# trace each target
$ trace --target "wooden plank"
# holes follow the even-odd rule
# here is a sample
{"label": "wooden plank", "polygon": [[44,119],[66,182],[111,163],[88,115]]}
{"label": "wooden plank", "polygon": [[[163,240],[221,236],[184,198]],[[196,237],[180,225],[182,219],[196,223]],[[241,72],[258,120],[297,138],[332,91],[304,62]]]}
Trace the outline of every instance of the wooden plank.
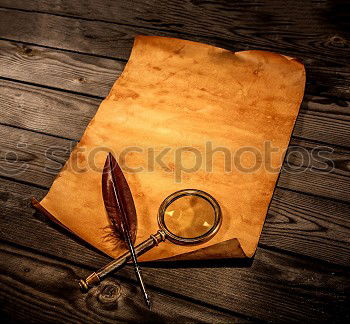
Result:
{"label": "wooden plank", "polygon": [[[335,320],[344,320],[344,316],[346,315],[344,303],[343,303],[347,296],[342,289],[331,292],[328,286],[337,285],[347,288],[348,286],[348,282],[338,278],[332,282],[328,281],[326,285],[322,284],[323,279],[327,281],[330,270],[333,271],[331,267],[326,266],[326,268],[321,267],[321,272],[325,269],[326,275],[324,277],[322,273],[322,280],[315,282],[317,281],[312,281],[311,285],[312,287],[309,291],[310,280],[314,280],[312,276],[317,272],[314,269],[320,270],[317,266],[317,262],[312,265],[308,264],[309,268],[305,268],[305,265],[297,258],[297,263],[294,258],[283,259],[279,253],[276,258],[273,252],[268,252],[274,256],[272,256],[263,254],[263,258],[259,255],[258,261],[259,266],[253,271],[259,270],[253,274],[256,276],[250,281],[243,276],[245,278],[244,282],[238,281],[229,282],[228,288],[232,289],[234,288],[233,283],[242,288],[250,287],[250,283],[255,284],[261,280],[264,282],[269,280],[273,282],[268,284],[267,294],[265,294],[265,285],[259,286],[259,289],[248,289],[248,296],[241,296],[241,293],[236,295],[228,294],[228,298],[231,302],[238,298],[242,298],[246,303],[248,305],[237,305],[238,309],[242,309],[245,314],[250,313],[247,306],[252,308],[252,313],[265,320],[283,321],[290,321],[292,315],[293,319],[300,320],[304,318],[300,314],[305,311],[310,314],[309,321],[330,320],[330,319],[334,320],[334,312],[335,314]],[[316,210],[319,215],[315,215],[311,218],[300,215],[300,209],[295,209],[298,205],[297,195],[290,209],[294,209],[295,214],[298,214],[301,221],[300,226],[305,230],[305,221],[309,224],[308,229],[311,225],[310,220],[316,217],[317,221],[315,226],[317,227],[316,233],[324,231],[324,222],[332,211],[332,222],[334,222],[333,226],[331,230],[327,229],[328,234],[324,236],[321,234],[321,239],[317,235],[313,238],[316,240],[318,247],[324,246],[328,247],[326,254],[330,259],[331,249],[328,245],[328,241],[330,238],[334,241],[335,249],[344,257],[344,251],[343,247],[345,247],[345,252],[348,242],[346,240],[348,233],[341,230],[346,219],[346,218],[340,216],[340,222],[338,216],[336,221],[333,220],[333,216],[334,212],[339,210],[335,207],[328,212],[328,208],[334,204],[329,205],[330,201],[325,199],[313,198],[319,205]],[[327,196],[330,194],[331,198],[333,194],[332,186],[336,185],[336,199],[347,201],[348,195],[348,191],[341,193],[338,192],[343,188],[347,189],[347,183],[344,177],[348,175],[347,160],[346,156],[347,152],[346,150],[339,150],[331,157],[336,163],[336,168],[333,174],[335,175],[330,181],[327,175],[322,176],[317,179],[319,181],[325,181],[322,185],[316,188],[316,192],[321,191],[323,196]],[[274,281],[275,277],[269,279],[265,276],[261,277],[255,273],[266,272],[267,270],[273,272],[277,272],[277,278],[278,284],[273,287],[277,290],[283,288],[282,281],[285,285],[285,278],[279,274],[282,273],[287,275],[289,279],[294,275],[306,276],[308,278],[306,288],[304,282],[289,280],[287,285],[288,287],[288,292],[286,288],[283,293],[272,295],[270,284],[274,285]],[[294,190],[299,190],[305,186],[304,180],[302,176],[296,178],[293,174],[292,178],[283,178],[281,185],[289,187],[291,183]],[[269,313],[262,316],[259,316],[259,311],[256,307],[263,309],[270,306],[271,310],[275,305],[274,300],[266,305],[265,301],[266,295],[269,299],[270,297],[279,298],[277,301],[277,314],[273,314]],[[278,231],[281,229],[278,223],[286,216],[283,213],[282,217],[278,216],[274,225],[275,233],[279,232],[277,240],[279,240],[278,244],[280,244],[288,250],[288,246],[294,242],[294,238],[291,243],[286,243],[283,245],[284,241],[280,236],[284,234]],[[323,81],[318,81],[318,82],[315,88],[317,91],[328,91],[328,93],[335,94],[335,92],[330,92],[329,89],[325,90],[322,87],[328,88],[330,83],[323,75]],[[293,309],[280,312],[282,305],[278,302],[286,297],[283,295],[291,292],[292,291],[294,299],[287,299],[285,304],[283,305]],[[208,292],[202,287],[197,287],[193,285],[190,290],[195,289],[199,289],[198,298],[204,300],[207,298]],[[241,275],[240,271],[233,274],[230,272],[225,272],[225,278],[217,277],[218,282],[215,282],[216,286],[227,282],[224,280],[233,275]],[[314,194],[312,182],[308,181],[313,178],[308,175],[307,184],[307,192]],[[223,299],[220,295],[217,301],[214,302],[219,307],[227,307]],[[312,250],[312,241],[309,233],[305,236],[309,239],[305,246],[310,250]],[[177,291],[185,290],[186,288],[180,285],[181,280],[175,277],[175,282],[178,287]],[[314,129],[308,127],[307,130],[312,134],[321,132],[320,128],[316,126]],[[340,85],[342,84],[344,89],[345,80],[341,80],[341,77],[336,76],[334,81]],[[324,122],[326,125],[327,131],[331,132],[332,127],[332,123],[327,124],[328,120],[327,118]],[[307,142],[303,142],[303,148],[306,144],[306,150],[309,151],[314,147]],[[321,214],[321,220],[318,211],[322,206],[326,209],[326,213]],[[202,271],[198,277],[204,276],[206,280],[211,274],[215,275],[217,273],[215,272],[203,275]],[[347,75],[346,69],[342,68],[338,70],[338,74]],[[299,162],[298,156],[291,160],[292,165],[298,164]],[[311,299],[311,303],[310,308],[300,307],[300,304],[309,303]],[[339,204],[344,207],[341,208],[341,215],[347,210],[345,204]],[[289,266],[292,262],[294,271],[290,269],[286,272],[284,268]],[[340,246],[335,238],[338,233],[341,233],[340,238]],[[191,282],[191,277],[185,273],[184,278]],[[255,304],[251,304],[255,299],[257,295],[260,299]],[[337,141],[341,141],[341,133],[339,130],[338,135]],[[154,275],[154,272],[150,272],[147,274],[151,279]],[[339,125],[341,127],[346,131],[346,123]],[[308,207],[313,200],[309,197],[302,195],[312,200],[307,201]],[[326,69],[329,75],[332,69],[327,66]],[[236,304],[233,304],[230,309],[236,310]],[[302,249],[302,244],[299,244],[296,249]],[[347,93],[341,93],[341,96],[347,96]],[[27,158],[22,156],[22,157],[22,163]],[[318,122],[318,123],[324,121],[321,117]],[[345,146],[347,142],[343,141],[344,144],[337,144]],[[299,230],[293,226],[294,232]],[[317,255],[317,250],[311,253]],[[320,287],[322,287],[322,293],[319,293]],[[283,315],[278,318],[278,312]],[[211,6],[213,5],[207,2],[206,5]],[[344,273],[340,273],[341,276],[345,277]],[[158,282],[163,283],[164,278]],[[272,269],[270,265],[271,261],[273,265]],[[198,274],[194,270],[193,275]],[[220,290],[216,290],[217,294],[219,294]],[[73,114],[79,115],[79,113],[74,112]],[[339,183],[336,183],[336,179],[338,179]],[[310,231],[314,234],[314,229]],[[243,289],[243,294],[247,292]],[[254,298],[250,297],[254,293]],[[299,299],[299,294],[303,296]],[[264,299],[264,303],[259,301]],[[295,261],[298,266],[295,267]],[[309,299],[309,293],[312,297]],[[309,213],[314,212],[312,209]],[[323,298],[322,302],[318,301]],[[338,91],[335,95],[339,95]],[[338,114],[335,118],[339,118]],[[26,127],[26,125],[18,127]],[[286,201],[284,197],[282,201]],[[338,301],[338,305],[334,306]],[[331,58],[334,58],[332,53]],[[336,230],[333,232],[333,227]],[[347,259],[342,259],[342,262]],[[128,277],[129,272],[126,272]],[[291,290],[289,285],[288,284],[293,288]],[[338,206],[337,203],[333,205]],[[325,287],[326,292],[323,291]],[[326,297],[323,296],[325,293]],[[318,165],[320,167],[319,162]]]}
{"label": "wooden plank", "polygon": [[295,137],[342,146],[346,147],[350,147],[350,113],[349,109],[350,105],[350,101],[348,101],[336,98],[324,97],[308,95],[306,94],[301,105],[301,109],[296,122],[293,132],[293,136]]}
{"label": "wooden plank", "polygon": [[[0,294],[2,312],[15,322],[24,321],[32,317],[36,322],[75,323],[94,323],[137,322],[152,322],[156,320],[169,321],[176,319],[182,322],[231,322],[229,321],[248,323],[247,319],[218,311],[157,291],[150,287],[148,289],[152,299],[152,312],[145,308],[141,293],[133,284],[125,280],[113,278],[109,278],[97,288],[84,295],[77,289],[77,279],[88,275],[90,271],[85,268],[75,266],[35,253],[10,246],[2,243],[0,247],[0,255],[1,259],[0,272],[1,287]],[[12,311],[16,304],[16,313]]]}
{"label": "wooden plank", "polygon": [[[112,59],[80,54],[39,46],[31,45],[10,41],[0,40],[0,76],[13,79],[34,83],[39,83],[46,86],[83,93],[89,95],[104,97],[107,95],[114,82],[120,75],[125,65],[125,61],[120,61]],[[304,100],[304,104],[315,106],[320,105],[326,107],[333,105],[342,107],[341,115],[346,115],[347,101],[335,98],[331,99],[326,96],[337,94],[341,96],[350,88],[348,68],[345,73],[335,73],[335,71],[329,68],[321,68],[316,66],[308,67],[306,92],[307,90],[308,94]],[[324,93],[327,98],[309,95],[312,93],[316,94]],[[327,87],[321,85],[323,79],[327,81]],[[332,109],[333,113],[337,114],[337,110]],[[328,112],[324,108],[322,112]],[[7,68],[11,65],[11,69]]]}
{"label": "wooden plank", "polygon": [[307,193],[327,198],[340,200],[346,202],[350,202],[350,184],[348,178],[350,174],[349,161],[349,150],[311,142],[292,138],[281,171],[277,185],[279,187]]}
{"label": "wooden plank", "polygon": [[55,176],[63,166],[76,142],[59,138],[2,125],[0,125],[0,175],[44,187],[50,186],[53,181]]}
{"label": "wooden plank", "polygon": [[[325,60],[324,56],[339,58],[342,62],[347,63],[346,56],[349,52],[346,46],[346,37],[350,35],[346,28],[339,28],[341,23],[346,23],[345,17],[335,25],[328,20],[324,18],[324,13],[335,9],[326,1],[318,1],[317,5],[293,1],[288,5],[276,1],[258,4],[252,0],[244,3],[196,1],[189,2],[179,0],[162,4],[155,0],[147,1],[138,0],[131,3],[123,3],[111,0],[88,0],[83,4],[78,1],[60,0],[54,5],[48,0],[38,2],[34,1],[29,3],[19,0],[2,0],[2,6],[12,8],[31,10],[37,12],[48,13],[98,20],[120,24],[137,25],[158,30],[169,30],[180,33],[185,33],[195,36],[199,35],[204,37],[215,38],[217,42],[226,41],[242,42],[246,45],[251,44],[258,47],[273,47],[319,57]],[[336,13],[336,17],[341,14]]]}
{"label": "wooden plank", "polygon": [[[348,270],[338,266],[326,264],[316,260],[294,256],[289,256],[282,253],[259,248],[253,262],[236,260],[222,260],[202,262],[190,262],[144,265],[143,270],[144,277],[148,286],[160,287],[164,293],[184,295],[187,299],[205,301],[209,304],[225,310],[254,317],[262,320],[279,321],[302,320],[307,313],[310,321],[329,320],[335,316],[344,317],[346,313],[346,290],[349,286]],[[42,254],[61,258],[74,264],[94,269],[104,264],[108,259],[73,236],[36,213],[29,207],[29,196],[34,194],[39,196],[43,194],[43,190],[1,179],[1,197],[4,204],[2,216],[2,229],[1,238],[27,248],[33,249]],[[134,278],[133,268],[128,266],[118,273],[118,278]],[[73,291],[76,284],[70,283]],[[51,289],[57,289],[54,284]]]}
{"label": "wooden plank", "polygon": [[43,47],[26,45],[8,41],[0,40],[0,76],[13,79],[40,84],[51,87],[78,92],[93,96],[106,97],[115,80],[119,77],[125,65],[125,62],[104,58],[50,49]]}
{"label": "wooden plank", "polygon": [[101,101],[101,100],[80,95],[23,84],[4,80],[0,80],[0,104],[2,108],[1,115],[1,123],[39,132],[71,139],[76,141],[80,139],[86,127],[95,114]]}
{"label": "wooden plank", "polygon": [[[0,9],[0,34],[2,38],[58,48],[125,60],[129,57],[134,37],[138,34],[177,37],[210,44],[236,51],[250,49],[263,49],[297,57],[306,64],[308,77],[308,92],[320,95],[327,94],[346,98],[350,98],[349,81],[350,72],[347,57],[349,53],[347,47],[339,47],[334,39],[346,40],[338,36],[329,36],[329,30],[325,36],[316,32],[305,36],[304,30],[295,34],[290,31],[286,31],[279,36],[277,31],[264,34],[263,29],[255,36],[252,26],[245,28],[238,28],[238,34],[236,28],[232,27],[232,38],[219,38],[215,35],[210,36],[206,31],[205,36],[199,34],[184,34],[179,31],[167,29],[163,30],[104,22],[92,20],[70,18],[42,13]],[[321,39],[326,43],[328,47],[323,46]]]}
{"label": "wooden plank", "polygon": [[[287,154],[279,179],[277,186],[284,188],[347,202],[350,202],[349,185],[348,151],[346,149],[325,147],[308,141],[294,139],[290,148],[291,152]],[[2,157],[0,161],[0,175],[47,188],[51,185],[56,175],[63,166],[76,142],[33,132],[4,125],[0,125],[0,146]],[[326,149],[327,153],[321,153]]]}
{"label": "wooden plank", "polygon": [[18,11],[14,10],[0,9],[0,34],[2,38],[13,40],[26,42],[85,53],[120,59],[127,59],[129,56],[134,36],[147,30],[141,28],[140,29],[127,26],[121,26],[108,23],[104,23],[50,15],[46,14],[34,13]]}
{"label": "wooden plank", "polygon": [[[0,105],[5,108],[2,112],[2,123],[28,129],[68,138],[75,140],[79,140],[88,122],[94,115],[101,100],[69,93],[4,80],[0,80]],[[313,141],[323,142],[346,147],[350,147],[350,114],[349,110],[350,102],[338,99],[306,95],[303,102],[293,133],[296,137]],[[51,79],[41,78],[42,84],[47,86],[58,85]],[[78,85],[69,90],[80,90],[82,86]],[[49,69],[55,76],[60,74],[53,69]],[[26,75],[31,75],[29,70]]]}
{"label": "wooden plank", "polygon": [[326,199],[312,196],[277,188],[274,193],[268,212],[259,243],[260,245],[278,248],[300,254],[346,266],[350,266],[350,205],[341,203]]}

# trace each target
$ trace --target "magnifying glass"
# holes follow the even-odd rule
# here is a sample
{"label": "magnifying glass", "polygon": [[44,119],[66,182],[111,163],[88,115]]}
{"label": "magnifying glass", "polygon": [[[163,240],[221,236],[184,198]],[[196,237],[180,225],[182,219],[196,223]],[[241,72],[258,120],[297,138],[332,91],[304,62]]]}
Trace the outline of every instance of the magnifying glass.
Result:
{"label": "magnifying glass", "polygon": [[[173,243],[183,245],[191,245],[203,243],[211,239],[217,232],[221,224],[222,216],[220,207],[217,201],[210,195],[203,191],[195,189],[186,189],[175,192],[167,197],[162,203],[158,212],[158,222],[160,229],[146,240],[135,247],[135,252],[138,257],[167,239]],[[130,260],[131,256],[130,252],[128,251],[99,270],[93,273],[85,279],[81,279],[79,283],[80,288],[83,292],[87,292],[90,288],[100,283],[109,274],[120,269]]]}

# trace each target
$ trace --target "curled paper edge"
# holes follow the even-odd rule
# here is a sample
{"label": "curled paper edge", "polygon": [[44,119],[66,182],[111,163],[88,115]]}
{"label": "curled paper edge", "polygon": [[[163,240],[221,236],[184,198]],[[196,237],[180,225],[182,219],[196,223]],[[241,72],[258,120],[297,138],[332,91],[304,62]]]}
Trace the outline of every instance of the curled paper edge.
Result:
{"label": "curled paper edge", "polygon": [[75,236],[76,234],[63,224],[46,209],[45,209],[35,197],[32,197],[31,199],[31,203],[32,207],[42,214],[55,223],[71,233],[73,233]]}
{"label": "curled paper edge", "polygon": [[[162,259],[156,260],[153,262],[162,261],[170,261],[193,260],[214,259],[237,258],[243,258],[252,257],[254,254],[248,255],[244,252],[238,239],[234,238],[229,240],[190,252],[182,254],[169,258]],[[31,202],[32,207],[39,212],[45,216],[50,220],[63,228],[78,237],[78,236],[67,227],[63,224],[45,208],[41,205],[39,201],[34,197],[32,197]],[[224,253],[218,254],[217,252],[219,248]],[[107,255],[112,256],[106,253]]]}
{"label": "curled paper edge", "polygon": [[[254,255],[249,256],[245,254],[238,239],[234,238],[229,240],[196,250],[195,251],[182,254],[170,258],[162,259],[158,261],[170,261],[191,260],[217,259],[238,258],[246,258]],[[220,255],[217,250],[224,251]]]}

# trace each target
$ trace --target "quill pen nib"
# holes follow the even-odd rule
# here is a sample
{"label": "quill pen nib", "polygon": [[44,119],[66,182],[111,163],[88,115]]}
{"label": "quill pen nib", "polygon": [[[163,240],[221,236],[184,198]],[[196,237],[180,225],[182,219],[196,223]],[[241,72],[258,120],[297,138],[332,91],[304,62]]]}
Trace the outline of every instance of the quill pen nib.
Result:
{"label": "quill pen nib", "polygon": [[141,270],[137,262],[137,265],[134,264],[134,267],[137,279],[142,291],[144,298],[146,304],[150,311],[151,307],[151,304],[149,296],[146,291],[144,283],[142,277]]}

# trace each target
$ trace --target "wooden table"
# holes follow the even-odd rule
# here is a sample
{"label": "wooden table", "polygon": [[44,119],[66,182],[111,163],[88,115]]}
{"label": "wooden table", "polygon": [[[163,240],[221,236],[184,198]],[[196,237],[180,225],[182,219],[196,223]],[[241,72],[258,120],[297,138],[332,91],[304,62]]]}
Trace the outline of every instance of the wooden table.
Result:
{"label": "wooden table", "polygon": [[[345,322],[349,319],[350,217],[350,98],[349,3],[341,1],[220,1],[182,0],[170,1],[148,0],[121,1],[109,0],[44,0],[38,1],[0,0],[0,116],[0,139],[1,267],[0,288],[1,320],[12,322],[52,322],[57,323],[134,321],[167,322],[254,322],[259,320],[277,322]],[[253,260],[239,260],[175,263],[168,265],[149,265],[143,267],[144,278],[154,304],[152,312],[146,310],[130,266],[84,295],[77,289],[77,279],[108,262],[108,258],[33,211],[30,205],[30,196],[43,197],[94,113],[125,65],[131,49],[134,36],[139,34],[169,36],[203,42],[232,50],[259,49],[273,51],[299,58],[305,64],[307,71],[306,93],[291,141],[294,154],[288,154],[271,203],[258,249]]]}

